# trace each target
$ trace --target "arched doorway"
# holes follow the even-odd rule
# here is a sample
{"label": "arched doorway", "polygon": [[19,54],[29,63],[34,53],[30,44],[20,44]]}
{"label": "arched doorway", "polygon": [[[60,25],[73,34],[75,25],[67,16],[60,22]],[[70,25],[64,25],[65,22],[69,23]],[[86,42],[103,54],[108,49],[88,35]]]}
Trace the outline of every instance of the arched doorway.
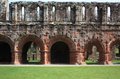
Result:
{"label": "arched doorway", "polygon": [[27,36],[23,36],[19,42],[18,45],[18,49],[20,52],[19,56],[20,54],[20,63],[25,64],[40,64],[44,63],[44,54],[42,53],[44,49],[44,47],[43,43],[41,39],[35,35],[25,35]]}
{"label": "arched doorway", "polygon": [[[77,58],[76,46],[73,40],[70,38],[66,36],[62,35],[57,35],[55,36],[54,36],[50,39],[48,47],[49,49],[48,48],[48,53],[46,53],[48,57],[48,59],[46,61],[50,62],[48,63],[57,64],[76,64],[77,62],[76,56]],[[54,54],[53,48],[54,49],[59,49],[59,47],[61,47],[61,51],[63,51],[61,55],[61,57],[63,53],[64,56],[62,58],[64,57],[65,61],[60,60],[62,61],[60,62],[53,62],[55,63],[51,62],[55,59],[50,58],[53,57],[50,55]]]}
{"label": "arched doorway", "polygon": [[67,44],[61,41],[57,41],[59,42],[54,43],[51,48],[51,63],[54,64],[69,64],[70,62],[70,52],[69,48]]}
{"label": "arched doorway", "polygon": [[91,40],[91,42],[90,40],[86,46],[86,56],[85,57],[87,65],[88,64],[104,64],[105,58],[104,54],[104,50],[103,45],[99,42],[101,41],[95,40]]}
{"label": "arched doorway", "polygon": [[0,42],[0,64],[10,64],[12,60],[12,55],[10,45],[8,43],[1,41]]}
{"label": "arched doorway", "polygon": [[120,40],[118,39],[114,41],[110,44],[110,50],[112,63],[115,64],[120,64]]}
{"label": "arched doorway", "polygon": [[40,50],[34,42],[30,41],[26,43],[25,43],[22,49],[22,63],[25,64],[39,64],[41,61],[41,55],[40,54],[42,53],[39,52]]}
{"label": "arched doorway", "polygon": [[99,52],[98,48],[94,45],[89,49],[87,50],[86,55],[86,61],[87,59],[86,63],[89,64],[97,64],[99,59]]}

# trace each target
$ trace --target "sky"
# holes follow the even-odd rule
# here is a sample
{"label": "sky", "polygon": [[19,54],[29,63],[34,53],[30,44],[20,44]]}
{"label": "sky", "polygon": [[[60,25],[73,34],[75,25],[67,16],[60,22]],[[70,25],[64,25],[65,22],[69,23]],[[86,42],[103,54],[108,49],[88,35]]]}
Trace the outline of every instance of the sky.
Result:
{"label": "sky", "polygon": [[9,2],[24,1],[35,1],[33,2],[37,1],[41,1],[46,2],[50,1],[63,2],[120,2],[120,0],[9,0]]}

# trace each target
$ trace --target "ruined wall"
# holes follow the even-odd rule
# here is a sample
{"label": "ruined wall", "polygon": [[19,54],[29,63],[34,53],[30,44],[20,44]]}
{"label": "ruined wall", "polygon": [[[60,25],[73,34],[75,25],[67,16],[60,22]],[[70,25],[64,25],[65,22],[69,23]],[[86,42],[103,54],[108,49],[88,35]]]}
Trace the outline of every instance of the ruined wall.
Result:
{"label": "ruined wall", "polygon": [[4,21],[9,20],[5,17],[8,16],[8,1],[6,0],[0,0],[0,21]]}
{"label": "ruined wall", "polygon": [[[120,4],[118,3],[98,3],[94,2],[90,3],[79,3],[65,2],[67,3],[50,2],[46,3],[42,2],[15,2],[10,4],[10,16],[9,20],[13,26],[17,26],[16,27],[18,31],[24,31],[25,29],[25,32],[29,33],[30,29],[32,31],[38,29],[36,30],[41,30],[36,28],[42,28],[43,33],[39,33],[43,35],[46,31],[49,32],[53,31],[52,32],[51,36],[54,36],[56,33],[61,34],[66,34],[70,36],[74,36],[76,35],[72,35],[76,33],[78,37],[74,38],[76,39],[80,39],[84,38],[82,36],[85,36],[85,38],[89,37],[84,35],[89,35],[90,37],[88,38],[92,38],[92,36],[90,36],[95,34],[90,34],[90,32],[95,32],[110,30],[119,30],[115,28],[120,26],[119,25],[120,19],[119,21],[120,13],[119,8]],[[29,27],[24,27],[24,26],[28,26]],[[57,30],[61,30],[62,31],[57,31]],[[32,33],[31,31],[30,33]],[[32,29],[33,28],[35,29]]]}
{"label": "ruined wall", "polygon": [[[18,47],[19,50],[19,46],[18,44],[22,37],[26,37],[28,35],[34,35],[38,37],[43,41],[45,49],[42,51],[50,52],[51,44],[51,39],[55,37],[56,40],[58,40],[56,36],[66,42],[64,39],[68,38],[72,40],[74,42],[75,46],[75,50],[71,51],[76,53],[77,54],[73,55],[70,56],[74,56],[72,61],[77,60],[72,63],[78,62],[76,61],[80,60],[79,56],[82,57],[86,52],[90,44],[90,43],[95,45],[99,42],[102,46],[103,49],[99,49],[103,52],[104,52],[104,56],[109,52],[110,52],[110,48],[109,48],[111,41],[118,39],[119,39],[120,33],[120,3],[100,3],[94,2],[88,3],[84,2],[80,3],[68,2],[46,2],[48,3],[42,2],[21,2],[23,1],[17,2],[13,2],[9,4],[9,20],[6,19],[7,10],[5,5],[7,2],[5,4],[3,0],[2,0],[0,10],[0,22],[5,21],[7,21],[0,24],[0,34],[10,37],[13,42],[15,43],[15,47]],[[105,56],[102,60],[101,58],[102,64],[105,59]],[[49,61],[47,58],[45,62]],[[80,61],[81,64],[84,60],[84,58],[83,61]],[[25,40],[29,40],[29,37],[28,39]],[[17,56],[16,53],[15,56]],[[63,37],[60,36],[65,36]]]}

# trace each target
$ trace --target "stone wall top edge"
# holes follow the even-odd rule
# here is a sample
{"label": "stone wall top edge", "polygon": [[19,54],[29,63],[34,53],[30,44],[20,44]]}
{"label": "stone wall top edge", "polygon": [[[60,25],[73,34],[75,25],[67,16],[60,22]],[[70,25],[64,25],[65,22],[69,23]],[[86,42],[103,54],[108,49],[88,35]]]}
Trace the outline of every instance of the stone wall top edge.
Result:
{"label": "stone wall top edge", "polygon": [[48,2],[37,1],[39,2],[29,1],[19,1],[15,2],[11,2],[10,4],[40,4],[38,3],[47,4],[120,4],[120,2],[56,2],[52,1]]}

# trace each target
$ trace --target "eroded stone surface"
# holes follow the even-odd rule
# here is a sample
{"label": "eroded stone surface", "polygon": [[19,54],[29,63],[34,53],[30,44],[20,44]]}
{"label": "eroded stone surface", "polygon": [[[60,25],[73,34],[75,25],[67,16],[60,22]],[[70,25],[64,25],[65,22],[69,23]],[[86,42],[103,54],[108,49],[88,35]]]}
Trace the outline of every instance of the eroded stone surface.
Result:
{"label": "eroded stone surface", "polygon": [[[21,2],[23,1],[17,2],[11,2],[9,5],[9,11],[8,8],[8,4],[7,0],[1,0],[0,3],[0,33],[2,36],[1,38],[0,36],[0,40],[13,42],[9,44],[13,44],[12,51],[13,57],[12,62],[16,64],[22,63],[21,62],[21,56],[22,46],[28,41],[34,41],[39,44],[40,48],[42,48],[41,52],[45,52],[43,54],[43,63],[45,64],[49,64],[50,62],[50,49],[53,44],[58,41],[62,41],[66,43],[70,48],[70,63],[72,64],[76,64],[76,63],[80,64],[84,64],[85,61],[86,51],[90,49],[94,45],[98,48],[101,55],[100,60],[99,58],[99,63],[102,63],[111,64],[111,56],[112,46],[120,41],[119,39],[120,33],[120,3],[105,3],[93,2],[89,3],[83,2],[79,3],[79,2],[40,2]],[[2,38],[4,35],[4,39]]]}

